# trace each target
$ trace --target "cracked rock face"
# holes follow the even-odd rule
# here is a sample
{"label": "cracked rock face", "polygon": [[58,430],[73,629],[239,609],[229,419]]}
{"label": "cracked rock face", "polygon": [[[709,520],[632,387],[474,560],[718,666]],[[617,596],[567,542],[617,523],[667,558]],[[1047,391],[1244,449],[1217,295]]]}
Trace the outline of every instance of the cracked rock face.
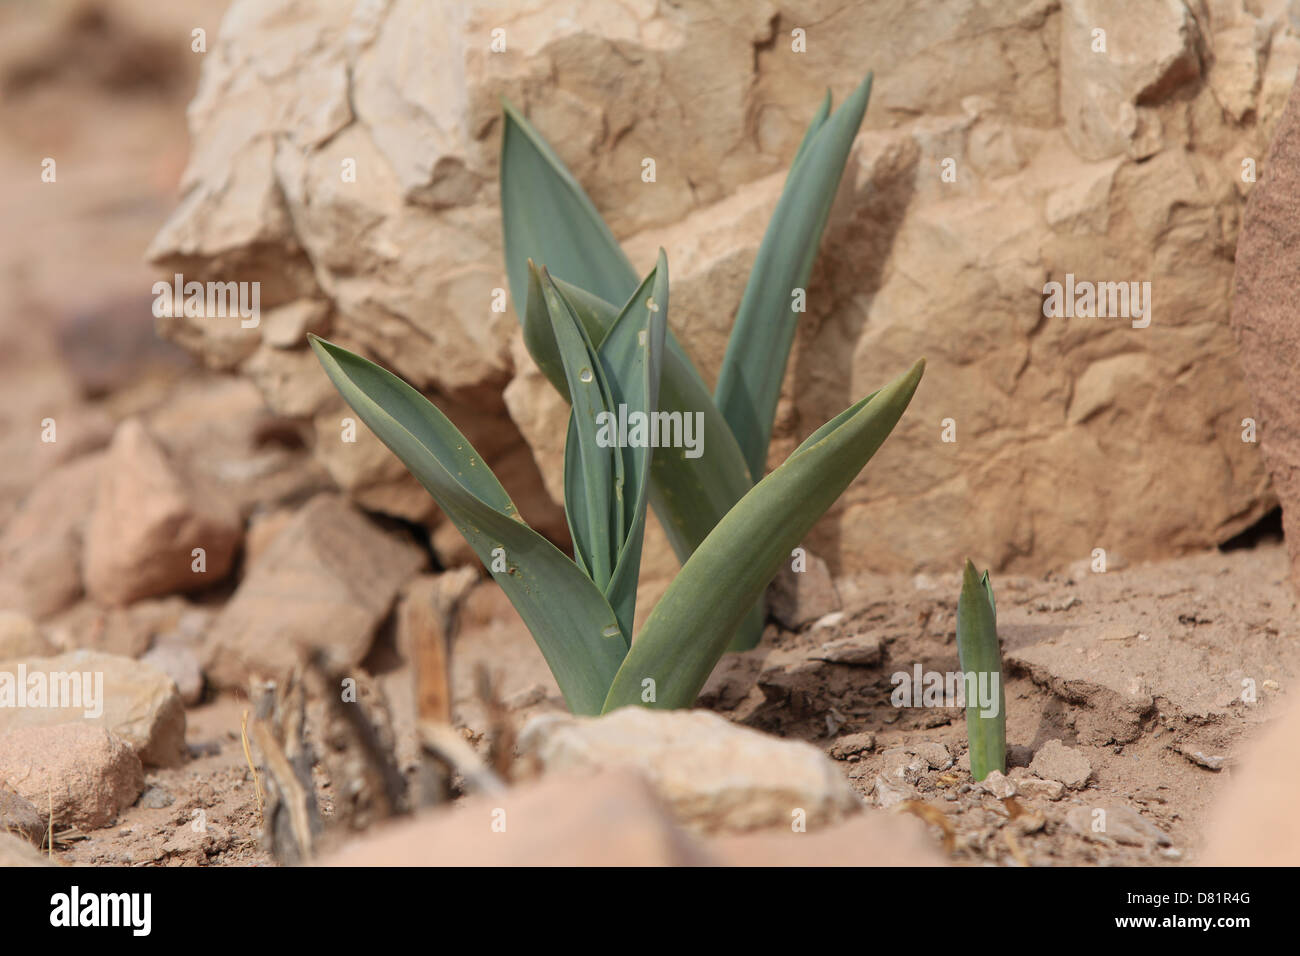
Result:
{"label": "cracked rock face", "polygon": [[[149,251],[164,276],[261,282],[262,323],[164,317],[164,332],[214,365],[250,376],[278,411],[316,421],[318,458],[364,507],[424,522],[438,520],[415,484],[389,458],[337,440],[344,409],[304,350],[303,332],[318,331],[383,363],[441,402],[492,466],[507,461],[540,489],[530,518],[563,534],[557,507],[565,408],[517,346],[516,307],[493,311],[494,294],[505,287],[496,186],[502,94],[523,109],[573,171],[642,271],[663,244],[673,271],[672,323],[707,380],[714,381],[746,277],[805,125],[827,86],[840,98],[872,68],[876,88],[833,210],[790,361],[769,464],[780,462],[810,431],[926,354],[930,369],[910,411],[880,455],[805,543],[837,573],[951,567],[969,552],[1000,570],[1064,563],[1105,547],[1139,560],[1216,544],[1252,523],[1273,505],[1257,444],[1242,442],[1240,420],[1253,412],[1226,322],[1238,223],[1253,183],[1242,181],[1243,157],[1261,158],[1300,63],[1300,40],[1281,3],[1158,1],[1138,17],[1119,0],[1039,0],[1015,5],[922,0],[874,18],[829,0],[799,7],[735,0],[599,3],[235,0],[208,55],[190,117],[194,150],[180,203]],[[1092,282],[1150,282],[1152,322],[1044,315],[1044,284],[1069,275]],[[648,554],[644,574],[661,584],[675,562]],[[656,159],[657,182],[641,181],[643,158]],[[804,30],[806,53],[792,49],[793,30]]]}

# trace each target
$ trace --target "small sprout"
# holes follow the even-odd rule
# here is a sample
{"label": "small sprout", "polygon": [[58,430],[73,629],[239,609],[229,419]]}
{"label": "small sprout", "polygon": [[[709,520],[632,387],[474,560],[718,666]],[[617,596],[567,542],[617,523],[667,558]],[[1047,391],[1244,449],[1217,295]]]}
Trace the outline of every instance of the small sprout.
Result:
{"label": "small sprout", "polygon": [[1006,772],[1005,700],[999,642],[996,627],[996,608],[988,572],[979,575],[973,564],[967,560],[957,612],[957,642],[960,664],[965,680],[965,701],[971,772],[974,779],[980,782],[993,771]]}

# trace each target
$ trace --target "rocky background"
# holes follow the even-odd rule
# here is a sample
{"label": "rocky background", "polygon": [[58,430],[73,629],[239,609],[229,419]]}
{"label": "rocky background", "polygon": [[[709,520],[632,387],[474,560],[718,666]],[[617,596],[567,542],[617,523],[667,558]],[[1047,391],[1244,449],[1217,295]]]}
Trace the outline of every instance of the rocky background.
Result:
{"label": "rocky background", "polygon": [[[492,312],[493,289],[505,288],[496,187],[501,94],[520,105],[568,163],[643,271],[662,243],[674,272],[672,323],[708,379],[715,377],[746,276],[800,135],[826,87],[841,97],[873,69],[874,93],[827,232],[789,369],[770,464],[826,419],[924,354],[930,370],[911,410],[884,450],[807,542],[838,573],[954,568],[968,553],[1002,571],[1055,568],[1099,549],[1144,560],[1222,543],[1274,506],[1256,444],[1242,441],[1242,419],[1253,416],[1227,322],[1236,237],[1246,197],[1300,62],[1300,21],[1286,2],[1043,0],[1003,5],[936,0],[859,7],[828,2],[477,3],[234,1],[226,17],[189,112],[193,149],[180,204],[148,250],[161,275],[262,281],[267,320],[257,331],[214,320],[174,320],[163,331],[215,368],[239,371],[279,414],[312,421],[314,456],[353,500],[373,511],[436,524],[428,499],[374,440],[339,443],[340,406],[304,346],[303,331],[319,330],[391,367],[436,399],[498,470],[528,516],[558,538],[564,408],[520,347],[513,311]],[[1142,330],[1119,318],[1044,318],[1043,283],[1069,274],[1092,281],[1150,281],[1154,321]],[[659,536],[644,572],[655,590],[674,570]],[[448,530],[434,544],[447,562],[458,545]],[[641,181],[642,158],[656,160],[657,182]],[[346,160],[356,161],[356,182],[340,181]],[[493,30],[504,31],[505,52],[491,52]],[[956,442],[942,441],[946,418],[954,422]],[[536,494],[534,462],[547,492]]]}
{"label": "rocky background", "polygon": [[[510,779],[529,840],[511,845],[511,862],[767,862],[1147,863],[1242,862],[1253,847],[1292,861],[1295,767],[1275,730],[1219,818],[1246,831],[1207,825],[1247,738],[1284,698],[1300,666],[1295,597],[1278,542],[1221,555],[1213,547],[1258,522],[1277,502],[1243,419],[1257,417],[1264,450],[1288,468],[1285,386],[1295,355],[1274,347],[1285,313],[1237,320],[1252,378],[1244,381],[1227,318],[1239,226],[1267,159],[1300,59],[1300,15],[1281,2],[903,2],[862,9],[819,3],[491,3],[72,0],[0,7],[0,209],[0,669],[92,670],[105,676],[106,710],[93,721],[60,710],[0,708],[0,826],[72,864],[265,864],[264,750],[244,742],[259,677],[290,683],[303,644],[323,647],[329,667],[357,679],[396,768],[413,781],[421,770],[413,649],[435,632],[454,646],[447,712],[460,737]],[[808,543],[824,560],[775,582],[763,646],[725,659],[693,713],[571,722],[528,632],[424,493],[365,428],[341,442],[342,407],[303,341],[317,330],[390,366],[428,393],[476,444],[533,524],[564,545],[557,444],[566,411],[522,350],[513,313],[491,310],[504,278],[495,192],[500,93],[522,107],[573,169],[641,269],[665,245],[674,275],[672,322],[708,378],[716,375],[734,309],[799,136],[826,86],[842,97],[871,68],[876,87],[820,255],[782,401],[771,464],[826,419],[924,353],[930,371],[901,427]],[[891,672],[954,668],[955,567],[968,554],[995,568],[1008,677],[1010,773],[980,787],[970,781],[960,711],[892,707]],[[353,833],[384,814],[358,805],[353,754],[316,689],[306,722],[319,754],[313,788],[328,823]],[[179,272],[188,280],[261,281],[262,321],[153,319],[151,283]],[[1154,320],[1044,318],[1042,284],[1070,274],[1094,281],[1151,281]],[[341,850],[334,862],[393,863],[441,846],[443,862],[481,858],[486,848],[445,816],[430,814]],[[660,536],[643,572],[652,599],[676,568]],[[31,860],[32,848],[0,831],[0,863]],[[811,814],[808,840],[786,837],[791,805]],[[593,761],[634,775],[575,781]],[[1285,236],[1252,275],[1276,276]],[[1277,199],[1254,214],[1285,223],[1288,207]],[[1089,827],[1098,806],[1117,822],[1109,835]],[[644,157],[656,159],[657,182],[641,181]]]}

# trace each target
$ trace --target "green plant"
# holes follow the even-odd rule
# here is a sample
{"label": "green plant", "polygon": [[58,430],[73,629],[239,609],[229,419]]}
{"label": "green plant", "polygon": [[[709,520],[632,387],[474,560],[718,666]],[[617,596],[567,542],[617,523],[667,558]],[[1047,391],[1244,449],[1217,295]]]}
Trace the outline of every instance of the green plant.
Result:
{"label": "green plant", "polygon": [[[680,561],[685,562],[732,506],[763,476],[777,402],[798,319],[790,301],[794,290],[806,287],[849,152],[866,110],[872,83],[870,73],[832,115],[830,92],[824,97],[798,148],[779,201],[761,243],[736,315],[713,397],[688,355],[669,329],[662,378],[665,407],[703,414],[711,445],[707,460],[658,455],[652,463],[650,501]],[[573,303],[592,339],[597,342],[638,284],[634,270],[592,202],[544,138],[508,102],[504,102],[504,125],[500,169],[500,188],[506,268],[513,302],[527,305],[520,315],[526,344],[535,361],[562,395],[569,397],[544,309],[540,306],[528,263],[543,262]],[[756,645],[765,619],[758,599],[737,632],[735,650]]]}
{"label": "green plant", "polygon": [[[996,607],[988,570],[980,576],[969,559],[965,565],[962,588],[957,611],[957,643],[961,670],[965,678],[966,716],[972,777],[982,781],[993,771],[1006,772],[1005,698],[999,642],[996,625]],[[996,702],[990,697],[996,693]]]}
{"label": "green plant", "polygon": [[[780,376],[771,379],[773,356],[744,347],[728,348],[730,394],[751,396],[742,442],[724,410],[722,383],[717,404],[669,328],[668,264],[662,249],[651,273],[625,293],[630,268],[584,194],[545,144],[508,110],[502,186],[508,264],[516,261],[523,233],[569,235],[555,247],[573,285],[525,257],[510,277],[516,301],[525,300],[524,337],[538,365],[571,404],[564,464],[565,508],[575,548],[572,561],[524,523],[503,487],[463,435],[433,404],[393,374],[343,348],[312,336],[310,341],[328,376],[357,414],[420,480],[506,592],[539,645],[572,712],[590,715],[636,702],[658,707],[689,707],[737,631],[752,626],[759,598],[785,557],[858,474],[898,422],[923,375],[924,361],[822,425],[769,476],[753,481],[763,463]],[[787,278],[753,277],[736,326],[779,352],[782,372],[794,326],[786,303],[795,279],[806,280],[831,197],[820,170],[847,149],[864,109],[869,80],[855,94],[861,106],[829,118],[829,97],[800,148],[776,214],[815,179],[816,210],[787,210],[790,223],[813,241],[794,263],[769,250],[769,269]],[[652,500],[685,563],[632,642],[632,632],[646,510]],[[611,416],[662,422],[673,415],[699,415],[708,451],[698,457],[632,440],[601,440]],[[516,167],[519,136],[527,136],[535,161],[520,168],[529,188],[504,167]],[[758,256],[785,241],[769,230]],[[588,250],[591,260],[571,257],[574,249]],[[739,410],[745,403],[733,396],[724,405]]]}

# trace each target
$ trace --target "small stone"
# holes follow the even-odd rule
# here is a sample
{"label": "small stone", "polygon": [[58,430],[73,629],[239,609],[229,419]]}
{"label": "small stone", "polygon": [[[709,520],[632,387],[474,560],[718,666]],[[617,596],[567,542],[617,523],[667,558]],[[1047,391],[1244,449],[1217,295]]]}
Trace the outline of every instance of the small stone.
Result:
{"label": "small stone", "polygon": [[903,783],[911,785],[917,783],[923,774],[929,770],[929,763],[924,759],[903,748],[893,748],[884,752],[882,776],[890,782],[896,784]]}
{"label": "small stone", "polygon": [[1180,745],[1178,749],[1185,757],[1193,763],[1213,771],[1220,771],[1223,767],[1227,758],[1223,756],[1208,756],[1204,752],[1185,745]]}
{"label": "small stone", "polygon": [[31,802],[15,792],[0,784],[0,833],[11,832],[22,836],[30,842],[39,846],[46,829],[42,816]]}
{"label": "small stone", "polygon": [[1030,764],[1030,770],[1040,778],[1059,781],[1070,789],[1080,789],[1085,785],[1092,773],[1091,763],[1080,751],[1065,746],[1060,740],[1054,739],[1048,741],[1038,750]]}
{"label": "small stone", "polygon": [[974,787],[999,799],[1007,799],[1016,795],[1017,791],[1016,783],[999,771],[993,770],[983,780],[975,782]]}
{"label": "small stone", "polygon": [[0,777],[41,812],[51,803],[56,827],[71,823],[85,830],[111,825],[121,810],[133,804],[143,789],[143,770],[139,759],[126,743],[102,728],[83,723],[21,728],[0,737]]}
{"label": "small stone", "polygon": [[811,633],[815,635],[822,631],[828,631],[836,629],[846,618],[845,612],[840,611],[835,611],[821,617],[814,622],[811,629]]}
{"label": "small stone", "polygon": [[868,666],[878,664],[882,657],[882,646],[878,636],[862,634],[825,643],[809,658],[826,662],[856,666]]}
{"label": "small stone", "polygon": [[915,798],[916,794],[911,787],[887,780],[884,776],[877,776],[873,793],[873,799],[877,806],[887,809],[896,805],[906,800]]}
{"label": "small stone", "polygon": [[789,629],[796,630],[806,624],[841,608],[841,601],[825,561],[809,552],[805,555],[806,569],[797,573],[786,563],[776,576],[768,590],[769,609],[774,617]]}
{"label": "small stone", "polygon": [[1142,847],[1170,845],[1171,840],[1166,834],[1136,811],[1126,806],[1119,805],[1102,807],[1079,806],[1070,809],[1066,815],[1067,825],[1078,834],[1095,842],[1104,842],[1111,840],[1126,845]]}
{"label": "small stone", "polygon": [[160,809],[172,805],[175,801],[174,795],[157,786],[151,786],[143,792],[138,802],[139,807],[150,809]]}
{"label": "small stone", "polygon": [[827,752],[835,759],[844,760],[862,753],[871,751],[875,748],[876,740],[875,734],[870,732],[863,732],[844,735],[836,739]]}
{"label": "small stone", "polygon": [[1017,779],[1016,784],[1019,793],[1026,797],[1041,797],[1054,801],[1061,798],[1065,790],[1064,784],[1056,780],[1046,780],[1033,776],[1025,776]]}
{"label": "small stone", "polygon": [[907,745],[907,749],[926,761],[930,769],[941,771],[946,770],[953,766],[953,760],[946,746],[937,742],[924,742]]}

